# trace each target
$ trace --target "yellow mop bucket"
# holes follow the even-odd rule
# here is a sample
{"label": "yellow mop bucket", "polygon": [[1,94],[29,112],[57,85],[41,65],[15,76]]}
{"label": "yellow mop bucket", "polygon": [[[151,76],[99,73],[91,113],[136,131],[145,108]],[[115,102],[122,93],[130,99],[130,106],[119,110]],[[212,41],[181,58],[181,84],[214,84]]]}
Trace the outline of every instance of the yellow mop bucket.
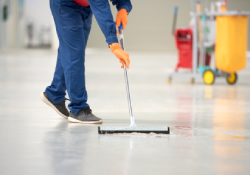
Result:
{"label": "yellow mop bucket", "polygon": [[247,40],[248,20],[248,16],[219,16],[217,17],[216,18],[216,48],[215,46],[216,68],[217,68],[225,72],[232,73],[234,73],[246,67],[247,57],[246,55],[247,51]]}

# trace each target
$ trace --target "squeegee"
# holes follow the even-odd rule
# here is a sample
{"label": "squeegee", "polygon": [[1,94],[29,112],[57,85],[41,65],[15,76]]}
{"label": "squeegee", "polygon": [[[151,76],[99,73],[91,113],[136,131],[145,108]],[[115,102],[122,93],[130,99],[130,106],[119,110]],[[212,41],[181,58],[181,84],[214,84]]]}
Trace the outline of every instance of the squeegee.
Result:
{"label": "squeegee", "polygon": [[[135,122],[135,119],[133,115],[132,105],[130,91],[128,76],[128,71],[126,66],[124,62],[123,61],[124,73],[126,87],[128,104],[130,116],[130,119],[131,125],[126,127],[120,126],[99,126],[98,129],[98,133],[101,134],[106,134],[125,133],[145,133],[150,134],[148,133],[165,134],[170,134],[170,130],[169,127],[153,127],[155,126],[149,127],[145,127],[137,126]],[[119,28],[120,44],[122,49],[125,50],[125,47],[123,33],[123,28],[121,24]]]}

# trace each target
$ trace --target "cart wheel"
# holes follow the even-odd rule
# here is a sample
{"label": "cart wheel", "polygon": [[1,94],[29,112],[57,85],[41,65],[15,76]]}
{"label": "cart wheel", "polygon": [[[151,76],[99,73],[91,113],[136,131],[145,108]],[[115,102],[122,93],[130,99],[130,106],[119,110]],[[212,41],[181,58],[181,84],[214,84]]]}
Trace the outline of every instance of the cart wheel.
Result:
{"label": "cart wheel", "polygon": [[233,85],[237,82],[238,77],[236,73],[231,73],[229,77],[226,78],[228,84]]}
{"label": "cart wheel", "polygon": [[190,81],[191,84],[194,84],[195,83],[195,79],[193,77]]}
{"label": "cart wheel", "polygon": [[168,84],[170,84],[172,80],[171,78],[168,78],[167,81]]}
{"label": "cart wheel", "polygon": [[206,70],[203,74],[203,79],[205,84],[210,85],[214,84],[215,79],[215,75],[213,71],[211,70]]}

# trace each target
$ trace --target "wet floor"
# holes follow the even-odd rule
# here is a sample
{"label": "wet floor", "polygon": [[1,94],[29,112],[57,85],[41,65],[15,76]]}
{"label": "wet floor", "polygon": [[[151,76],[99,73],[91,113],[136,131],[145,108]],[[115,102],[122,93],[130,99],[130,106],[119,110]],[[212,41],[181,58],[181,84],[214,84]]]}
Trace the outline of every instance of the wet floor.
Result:
{"label": "wet floor", "polygon": [[[83,174],[106,174],[113,175],[122,174],[127,175],[150,174],[210,174],[226,175],[237,174],[249,174],[250,144],[250,68],[239,73],[239,82],[234,86],[227,85],[225,79],[217,79],[214,86],[207,86],[203,84],[202,79],[196,81],[193,86],[188,79],[174,79],[170,85],[166,83],[166,75],[176,64],[175,54],[169,53],[141,53],[131,52],[130,84],[134,113],[138,126],[169,126],[171,131],[170,135],[138,134],[98,135],[97,125],[85,125],[70,123],[60,116],[41,101],[39,95],[52,80],[56,58],[56,54],[46,51],[19,51],[17,52],[8,52],[0,54],[0,174],[6,175],[13,174],[39,175],[68,174],[78,175]],[[86,61],[86,81],[89,98],[89,103],[94,113],[104,120],[103,126],[129,126],[129,119],[123,74],[118,61],[109,51],[88,49]]]}

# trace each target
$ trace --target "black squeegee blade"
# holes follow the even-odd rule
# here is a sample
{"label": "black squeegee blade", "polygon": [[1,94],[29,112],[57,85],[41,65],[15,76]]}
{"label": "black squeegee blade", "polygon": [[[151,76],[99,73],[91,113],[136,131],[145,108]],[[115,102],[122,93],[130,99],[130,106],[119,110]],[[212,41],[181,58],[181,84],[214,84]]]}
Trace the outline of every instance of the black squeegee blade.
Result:
{"label": "black squeegee blade", "polygon": [[170,130],[168,126],[168,130],[156,131],[153,130],[151,131],[148,130],[148,131],[143,130],[145,131],[136,131],[120,130],[102,130],[101,131],[100,126],[98,126],[98,133],[101,134],[109,134],[124,133],[144,133],[148,134],[152,133],[159,134],[170,134]]}

